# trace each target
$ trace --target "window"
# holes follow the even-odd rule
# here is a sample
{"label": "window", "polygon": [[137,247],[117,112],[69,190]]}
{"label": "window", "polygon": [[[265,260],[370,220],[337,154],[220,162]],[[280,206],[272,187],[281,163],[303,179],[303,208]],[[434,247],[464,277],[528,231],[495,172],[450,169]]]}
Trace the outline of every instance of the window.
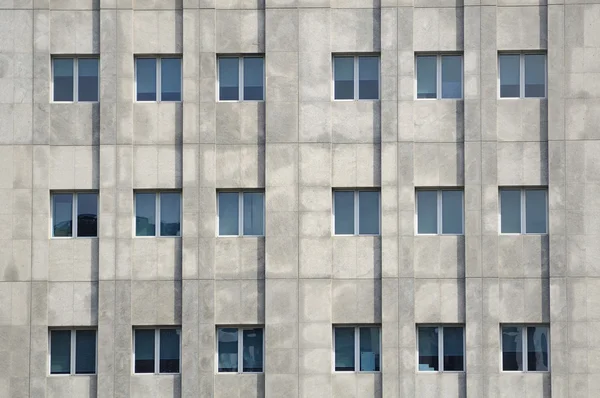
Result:
{"label": "window", "polygon": [[546,54],[521,53],[513,54],[502,53],[498,55],[499,63],[500,98],[542,98],[546,96]]}
{"label": "window", "polygon": [[419,326],[418,331],[418,371],[464,371],[464,328],[461,326]]}
{"label": "window", "polygon": [[98,196],[96,192],[62,193],[55,192],[51,196],[52,218],[52,237],[97,237]]}
{"label": "window", "polygon": [[133,353],[134,365],[134,373],[152,373],[156,374],[163,373],[180,373],[180,328],[161,328],[153,329],[139,328],[134,330],[134,349]]}
{"label": "window", "polygon": [[380,195],[379,191],[371,190],[335,190],[333,194],[334,198],[334,235],[379,235],[380,213]]}
{"label": "window", "polygon": [[500,224],[501,233],[506,234],[547,234],[547,188],[500,188]]}
{"label": "window", "polygon": [[170,192],[135,192],[135,222],[136,236],[181,236],[181,231],[180,225],[181,221],[181,192]]}
{"label": "window", "polygon": [[218,61],[219,101],[236,101],[240,100],[247,101],[260,101],[264,100],[264,56],[260,55],[252,56],[219,56]]}
{"label": "window", "polygon": [[502,341],[502,371],[517,371],[540,372],[549,371],[549,327],[544,325],[524,326],[506,325],[501,327]]}
{"label": "window", "polygon": [[96,374],[96,330],[86,329],[78,329],[74,330],[66,329],[49,330],[49,354],[50,374],[54,375],[85,374]]}
{"label": "window", "polygon": [[380,341],[380,326],[338,326],[334,328],[333,338],[334,340],[334,363],[335,371],[368,372],[380,372],[380,352],[381,348]]}
{"label": "window", "polygon": [[99,58],[77,58],[55,57],[52,59],[53,89],[53,102],[97,102],[99,97]]}
{"label": "window", "polygon": [[438,234],[459,235],[463,234],[463,191],[456,189],[450,189],[430,190],[417,190],[416,206],[417,204],[417,234]]}
{"label": "window", "polygon": [[171,57],[138,57],[135,59],[136,79],[136,98],[138,102],[147,101],[181,101],[182,82],[181,57],[169,56]]}
{"label": "window", "polygon": [[336,55],[333,57],[334,93],[334,100],[373,100],[379,98],[379,55],[366,55],[362,56],[342,55]]}
{"label": "window", "polygon": [[235,192],[221,191],[218,194],[218,236],[237,236],[241,235],[248,236],[264,236],[264,192],[254,191]]}
{"label": "window", "polygon": [[241,328],[224,327],[217,329],[218,362],[217,364],[218,372],[227,373],[259,373],[263,372],[263,362],[264,358],[263,341],[263,327]]}
{"label": "window", "polygon": [[462,55],[451,55],[416,55],[416,62],[417,92],[417,99],[455,99],[462,98],[462,74],[463,76]]}

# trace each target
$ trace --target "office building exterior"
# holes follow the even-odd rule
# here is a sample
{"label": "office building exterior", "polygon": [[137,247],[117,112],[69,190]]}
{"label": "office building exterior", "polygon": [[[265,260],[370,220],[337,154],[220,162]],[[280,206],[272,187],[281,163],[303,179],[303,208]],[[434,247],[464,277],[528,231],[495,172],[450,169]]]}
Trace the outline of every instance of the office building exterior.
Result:
{"label": "office building exterior", "polygon": [[597,397],[600,390],[600,199],[600,0],[0,0],[0,267],[0,397]]}

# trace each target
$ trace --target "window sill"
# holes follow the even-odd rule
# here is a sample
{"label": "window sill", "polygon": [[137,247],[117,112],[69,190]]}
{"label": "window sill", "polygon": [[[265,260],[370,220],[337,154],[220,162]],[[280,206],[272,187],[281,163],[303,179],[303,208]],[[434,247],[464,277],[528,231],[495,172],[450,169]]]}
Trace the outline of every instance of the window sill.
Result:
{"label": "window sill", "polygon": [[180,373],[132,373],[133,376],[179,376],[182,374]]}
{"label": "window sill", "polygon": [[220,238],[263,238],[266,236],[264,235],[218,235],[215,237]]}
{"label": "window sill", "polygon": [[96,377],[97,375],[97,373],[92,373],[94,374],[48,374],[47,377],[71,377],[69,376],[83,377],[87,376],[88,377]]}
{"label": "window sill", "polygon": [[370,102],[380,101],[380,99],[335,99],[335,98],[331,100],[334,102],[350,102],[367,101],[372,101]]}
{"label": "window sill", "polygon": [[136,236],[138,235],[134,236],[134,239],[143,239],[160,238],[171,238],[169,239],[177,238],[181,238],[181,235],[175,236],[156,236],[158,235],[150,236]]}
{"label": "window sill", "polygon": [[262,103],[267,102],[263,99],[264,100],[221,100],[219,99],[215,102],[222,103],[240,103],[244,102],[255,103]]}
{"label": "window sill", "polygon": [[333,371],[334,374],[380,374],[383,372],[379,371]]}
{"label": "window sill", "polygon": [[333,234],[332,237],[379,237],[382,235],[380,234]]}

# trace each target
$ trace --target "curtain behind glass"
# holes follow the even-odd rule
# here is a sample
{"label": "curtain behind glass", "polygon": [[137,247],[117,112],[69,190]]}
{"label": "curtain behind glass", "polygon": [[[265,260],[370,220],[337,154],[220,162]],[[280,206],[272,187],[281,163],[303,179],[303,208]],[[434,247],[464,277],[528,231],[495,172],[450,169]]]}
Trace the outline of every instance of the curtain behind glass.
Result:
{"label": "curtain behind glass", "polygon": [[380,371],[380,329],[377,327],[361,327],[359,330],[360,369],[360,371]]}
{"label": "curtain behind glass", "polygon": [[548,326],[539,326],[531,327],[531,326],[527,328],[527,348],[528,362],[527,360],[528,371],[549,371],[548,362],[549,332]]}
{"label": "curtain behind glass", "polygon": [[522,347],[522,327],[502,327],[502,362],[504,371],[522,371],[523,367],[522,358],[523,358]]}
{"label": "curtain behind glass", "polygon": [[75,374],[94,374],[96,366],[96,330],[76,330],[75,335],[76,340],[75,342],[76,346],[75,351]]}
{"label": "curtain behind glass", "polygon": [[354,57],[350,56],[336,56],[334,59],[334,98],[338,100],[343,99],[354,99]]}
{"label": "curtain behind glass", "polygon": [[417,80],[417,99],[433,99],[437,98],[437,56],[417,56],[416,66]]}
{"label": "curtain behind glass", "polygon": [[156,193],[135,193],[136,219],[136,236],[155,236],[156,230],[155,218],[156,204]]}
{"label": "curtain behind glass", "polygon": [[181,214],[181,194],[178,192],[166,192],[160,194],[160,236],[180,236]]}
{"label": "curtain behind glass", "polygon": [[155,329],[139,329],[135,331],[135,344],[134,348],[135,360],[134,369],[135,373],[155,373]]}
{"label": "curtain behind glass", "polygon": [[181,58],[161,58],[161,101],[181,101]]}
{"label": "curtain behind glass", "polygon": [[99,60],[96,58],[80,58],[78,61],[78,101],[85,102],[85,101],[94,102],[98,101],[99,95],[98,97],[99,83],[98,79],[99,73],[98,66]]}
{"label": "curtain behind glass", "polygon": [[222,328],[218,330],[218,372],[238,372],[238,329],[234,328]]}
{"label": "curtain behind glass", "polygon": [[359,99],[378,99],[379,95],[379,56],[361,56],[358,58],[359,62]]}
{"label": "curtain behind glass", "polygon": [[500,97],[507,98],[520,98],[520,55],[499,55],[500,83]]}
{"label": "curtain behind glass", "polygon": [[417,191],[418,229],[419,234],[437,234],[437,191],[423,190],[425,191]]}
{"label": "curtain behind glass", "polygon": [[136,73],[137,101],[156,101],[156,80],[157,76],[156,67],[157,62],[155,58],[136,58]]}
{"label": "curtain behind glass", "polygon": [[73,198],[73,194],[53,194],[53,236],[58,237],[72,237]]}
{"label": "curtain behind glass", "polygon": [[221,101],[228,100],[239,100],[239,58],[235,57],[221,57],[219,60],[219,98]]}
{"label": "curtain behind glass", "polygon": [[336,327],[334,330],[335,350],[335,371],[355,371],[355,331],[354,327]]}
{"label": "curtain behind glass", "polygon": [[244,100],[263,100],[264,85],[263,81],[264,73],[264,61],[263,57],[243,57],[244,77]]}
{"label": "curtain behind glass", "polygon": [[57,58],[53,60],[53,82],[54,96],[53,94],[54,101],[73,101],[74,87],[74,58]]}
{"label": "curtain behind glass", "polygon": [[418,327],[418,339],[419,371],[439,371],[439,350],[438,327]]}
{"label": "curtain behind glass", "polygon": [[50,374],[70,374],[71,349],[71,330],[52,330],[50,333]]}
{"label": "curtain behind glass", "polygon": [[443,327],[444,367],[444,371],[464,371],[464,342],[463,333],[464,329],[461,327]]}
{"label": "curtain behind glass", "polygon": [[441,56],[442,88],[442,98],[449,98],[454,99],[462,97],[462,56],[458,55],[451,56]]}
{"label": "curtain behind glass", "polygon": [[263,372],[263,329],[259,328],[254,329],[244,329],[242,338],[243,346],[243,372]]}
{"label": "curtain behind glass", "polygon": [[247,192],[243,194],[243,210],[244,214],[243,225],[244,230],[243,233],[245,235],[260,236],[264,235],[264,193],[260,192]]}
{"label": "curtain behind glass", "polygon": [[537,97],[535,98],[545,97],[546,91],[545,85],[546,77],[546,69],[545,64],[546,60],[546,56],[542,54],[524,54],[525,72],[524,70],[525,78],[525,97]]}
{"label": "curtain behind glass", "polygon": [[179,337],[180,333],[178,329],[160,329],[160,340],[159,373],[179,373],[180,342]]}

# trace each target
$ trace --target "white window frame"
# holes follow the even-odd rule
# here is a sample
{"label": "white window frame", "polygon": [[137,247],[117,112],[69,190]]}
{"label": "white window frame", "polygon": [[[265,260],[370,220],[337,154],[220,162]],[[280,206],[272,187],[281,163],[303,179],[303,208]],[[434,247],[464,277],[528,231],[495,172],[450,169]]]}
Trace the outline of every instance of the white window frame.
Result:
{"label": "white window frame", "polygon": [[[414,99],[420,101],[445,100],[460,100],[464,99],[464,53],[416,53],[414,63],[414,91],[415,95]],[[444,56],[456,56],[460,57],[461,63],[461,88],[460,97],[456,98],[446,98],[442,97],[442,60]],[[433,57],[436,56],[436,98],[418,98],[418,65],[417,61],[419,57]]]}
{"label": "white window frame", "polygon": [[[506,100],[525,99],[546,99],[548,95],[548,69],[547,52],[543,51],[523,52],[514,52],[509,51],[505,52],[498,52],[497,59],[498,77],[497,75],[498,97],[500,99]],[[544,97],[525,97],[525,55],[544,55]],[[519,97],[502,97],[501,94],[500,65],[500,57],[504,55],[510,55],[519,56]]]}
{"label": "white window frame", "polygon": [[[448,236],[464,236],[465,232],[465,214],[464,191],[463,189],[447,187],[448,188],[441,188],[437,189],[433,188],[417,188],[415,196],[415,235],[424,236],[435,236],[439,235]],[[462,193],[462,218],[461,233],[443,233],[442,224],[443,220],[442,209],[443,208],[442,195],[443,191],[457,191]],[[436,192],[437,220],[437,233],[419,233],[418,228],[418,221],[419,207],[418,192],[426,192],[424,191]]]}
{"label": "white window frame", "polygon": [[[216,220],[217,237],[221,237],[225,238],[232,237],[230,238],[241,237],[264,237],[266,233],[266,204],[265,200],[266,198],[264,190],[251,190],[217,190],[216,207],[217,205]],[[245,235],[243,230],[244,226],[244,212],[243,197],[245,193],[261,193],[263,196],[263,221],[262,219],[263,227],[263,235]],[[220,230],[219,217],[220,213],[219,204],[219,195],[222,193],[238,193],[238,235],[221,235]]]}
{"label": "white window frame", "polygon": [[[222,375],[256,374],[263,374],[265,366],[265,333],[264,326],[256,325],[258,326],[247,326],[221,325],[217,327],[215,350],[215,373]],[[237,372],[219,372],[219,329],[237,329],[238,337],[238,368]],[[262,371],[256,372],[243,371],[243,330],[253,330],[255,329],[262,329]]]}
{"label": "white window frame", "polygon": [[[183,235],[183,203],[182,192],[178,190],[162,190],[158,191],[134,190],[133,209],[133,234],[135,238],[181,238]],[[161,213],[160,206],[161,194],[165,193],[178,193],[180,200],[180,235],[160,235]],[[138,236],[136,228],[137,212],[137,194],[155,194],[155,234],[148,236]]]}
{"label": "white window frame", "polygon": [[[361,324],[357,325],[353,324],[349,325],[339,324],[334,324],[332,330],[332,372],[335,373],[349,374],[353,373],[372,374],[378,374],[382,372],[382,364],[383,366],[382,357],[383,352],[382,349],[382,329],[380,324]],[[377,328],[379,331],[379,371],[360,371],[360,328]],[[337,371],[335,365],[335,328],[354,328],[354,363],[355,369],[352,371]]]}
{"label": "white window frame", "polygon": [[[332,236],[381,236],[381,191],[377,189],[352,189],[334,188],[332,195]],[[337,234],[335,230],[335,192],[354,192],[354,233],[350,234]],[[378,232],[373,234],[368,234],[360,233],[359,224],[359,192],[375,192],[379,194],[378,213]]]}
{"label": "white window frame", "polygon": [[[133,327],[132,350],[132,374],[140,376],[141,375],[174,375],[181,374],[182,356],[182,335],[180,326],[164,326],[160,327]],[[154,345],[154,372],[142,373],[135,373],[135,347],[136,331],[138,330],[152,330],[155,332]],[[160,372],[160,330],[175,330],[179,336],[179,371],[166,373]]]}
{"label": "white window frame", "polygon": [[[134,92],[133,94],[134,102],[143,103],[158,103],[162,102],[173,103],[181,103],[183,100],[183,60],[181,54],[163,55],[148,55],[136,54],[134,57]],[[161,74],[162,60],[164,58],[168,59],[171,58],[176,58],[180,60],[180,101],[162,100]],[[138,100],[137,95],[137,59],[154,59],[156,63],[156,100]]]}
{"label": "white window frame", "polygon": [[[216,68],[217,72],[216,87],[217,102],[264,102],[266,96],[265,73],[266,66],[265,65],[265,58],[264,54],[256,54],[234,55],[223,54],[217,56],[217,63]],[[262,85],[262,99],[258,100],[244,99],[244,63],[246,58],[262,58],[263,62]],[[228,58],[233,59],[237,58],[239,63],[238,64],[238,100],[222,100],[220,97],[220,72],[219,63],[220,59],[225,59]]]}
{"label": "white window frame", "polygon": [[[507,373],[549,373],[551,370],[551,361],[550,324],[501,324],[500,327],[500,372]],[[531,327],[546,327],[548,331],[547,349],[548,357],[548,370],[539,370],[532,371],[528,370],[528,351],[527,330]],[[503,341],[503,327],[521,327],[521,345],[523,370],[503,370],[503,356],[504,352]]]}
{"label": "white window frame", "polygon": [[[87,328],[83,327],[79,328],[68,328],[54,327],[48,329],[48,375],[52,377],[79,376],[90,376],[98,374],[98,331],[94,328]],[[63,374],[51,373],[51,352],[52,340],[51,335],[52,331],[70,331],[70,370],[68,374]],[[95,356],[94,373],[76,373],[76,333],[81,330],[84,331],[95,331]]]}
{"label": "white window frame", "polygon": [[[51,68],[50,89],[51,103],[75,103],[79,102],[86,103],[98,103],[100,95],[100,70],[99,55],[83,55],[79,56],[61,55],[53,55],[51,58]],[[98,61],[98,98],[94,101],[79,101],[78,94],[79,83],[78,66],[80,59],[94,59]],[[73,59],[73,101],[58,101],[54,99],[54,61],[58,59]]]}
{"label": "white window frame", "polygon": [[[416,343],[416,372],[428,374],[433,373],[433,374],[442,373],[465,373],[466,369],[466,339],[465,326],[461,324],[417,324]],[[463,370],[458,371],[452,370],[444,370],[444,350],[443,331],[445,327],[462,328],[463,332]],[[420,370],[419,355],[420,357],[419,346],[419,328],[434,327],[438,329],[438,370]]]}
{"label": "white window frame", "polygon": [[[332,74],[333,78],[332,83],[332,101],[379,101],[381,98],[381,55],[378,53],[347,54],[342,53],[334,53],[332,56]],[[378,81],[378,94],[376,99],[361,99],[359,96],[359,57],[377,57],[378,61],[378,73],[377,77]],[[352,99],[335,99],[335,59],[338,57],[353,57],[353,66],[354,70],[353,79],[353,84],[354,90]]]}
{"label": "white window frame", "polygon": [[[548,193],[548,189],[545,187],[518,187],[502,186],[499,187],[498,202],[498,227],[500,235],[548,235],[549,227],[549,214]],[[535,191],[543,191],[545,194],[545,212],[546,218],[545,232],[541,233],[537,232],[527,232],[526,227],[526,191]],[[509,190],[520,191],[520,232],[516,233],[510,232],[508,233],[502,232],[502,196],[501,194],[503,190]]]}
{"label": "white window frame", "polygon": [[[50,234],[50,239],[93,239],[98,238],[99,221],[99,196],[98,191],[51,191],[50,200]],[[97,198],[96,214],[97,220],[97,227],[96,236],[82,236],[80,238],[77,234],[78,222],[77,214],[78,214],[78,194],[96,194]],[[54,236],[54,205],[55,195],[60,195],[62,194],[68,194],[72,195],[72,219],[71,236]]]}

